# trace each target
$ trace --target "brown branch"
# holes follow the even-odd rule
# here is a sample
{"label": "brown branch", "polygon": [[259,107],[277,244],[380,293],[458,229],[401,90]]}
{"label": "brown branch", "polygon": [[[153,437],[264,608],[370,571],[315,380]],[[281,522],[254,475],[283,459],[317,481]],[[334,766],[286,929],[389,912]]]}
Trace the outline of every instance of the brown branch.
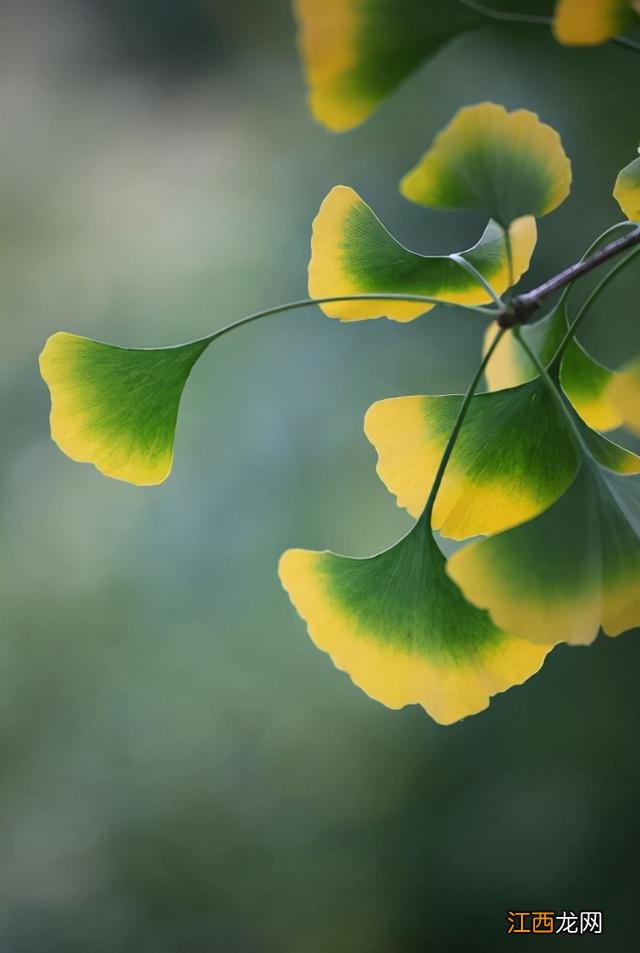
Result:
{"label": "brown branch", "polygon": [[545,300],[556,291],[565,287],[578,278],[586,274],[630,248],[640,244],[640,227],[627,235],[610,243],[587,259],[571,266],[531,291],[514,297],[508,306],[498,319],[498,323],[503,329],[527,323],[531,317],[542,305]]}

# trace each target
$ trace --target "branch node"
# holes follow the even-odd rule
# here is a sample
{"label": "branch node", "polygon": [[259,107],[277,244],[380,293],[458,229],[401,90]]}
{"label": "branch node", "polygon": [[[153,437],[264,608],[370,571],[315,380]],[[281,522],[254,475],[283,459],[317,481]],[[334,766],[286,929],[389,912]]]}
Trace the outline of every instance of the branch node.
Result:
{"label": "branch node", "polygon": [[497,319],[498,325],[503,328],[511,328],[517,325],[526,324],[534,313],[542,304],[542,299],[535,293],[524,294],[514,297],[508,306]]}

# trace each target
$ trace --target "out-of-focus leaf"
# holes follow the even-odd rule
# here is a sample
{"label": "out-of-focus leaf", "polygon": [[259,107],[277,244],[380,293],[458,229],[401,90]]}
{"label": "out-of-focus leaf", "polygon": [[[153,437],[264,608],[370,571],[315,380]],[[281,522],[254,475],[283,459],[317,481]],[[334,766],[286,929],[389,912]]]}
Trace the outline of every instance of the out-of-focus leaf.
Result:
{"label": "out-of-focus leaf", "polygon": [[618,410],[626,425],[640,436],[640,359],[636,358],[620,370],[611,381],[609,393],[610,400]]}
{"label": "out-of-focus leaf", "polygon": [[318,120],[334,131],[348,130],[365,120],[381,101],[426,59],[455,37],[486,22],[485,18],[455,0],[293,0],[299,24],[300,47],[308,83],[311,111]]}
{"label": "out-of-focus leaf", "polygon": [[626,217],[632,222],[640,222],[640,158],[637,158],[621,170],[617,178],[614,189],[614,196]]}
{"label": "out-of-focus leaf", "polygon": [[[558,368],[552,369],[558,376],[563,390],[575,409],[587,425],[597,430],[606,431],[621,426],[624,417],[612,399],[610,387],[617,374],[589,355],[575,337],[567,347]],[[492,391],[514,386],[537,377],[538,371],[510,330],[500,341],[487,369],[486,376],[489,387]],[[545,365],[550,364],[568,328],[566,305],[567,297],[566,292],[550,314],[533,325],[525,325],[520,332],[526,339],[529,346],[540,358]],[[485,353],[498,330],[494,321],[487,329],[484,347]]]}
{"label": "out-of-focus leaf", "polygon": [[523,215],[543,216],[557,208],[569,194],[571,182],[571,165],[564,151],[559,135],[549,126],[541,122],[536,114],[526,110],[508,111],[502,106],[487,102],[461,109],[446,128],[437,136],[432,146],[416,166],[401,182],[401,191],[410,200],[426,206],[450,209],[481,209],[504,227]]}
{"label": "out-of-focus leaf", "polygon": [[637,0],[558,0],[555,10],[553,24],[554,35],[561,44],[580,46],[599,45],[618,35],[630,32],[640,25]]}

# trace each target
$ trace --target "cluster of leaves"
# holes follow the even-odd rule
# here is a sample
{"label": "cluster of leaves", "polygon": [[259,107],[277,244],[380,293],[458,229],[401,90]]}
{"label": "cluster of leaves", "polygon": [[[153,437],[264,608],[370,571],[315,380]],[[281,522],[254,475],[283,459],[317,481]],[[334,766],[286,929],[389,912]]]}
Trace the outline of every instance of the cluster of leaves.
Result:
{"label": "cluster of leaves", "polygon": [[[601,628],[613,636],[640,623],[640,459],[600,433],[623,423],[638,428],[639,363],[616,373],[595,362],[574,340],[566,292],[550,313],[532,327],[507,331],[489,323],[485,357],[466,396],[408,396],[379,401],[365,415],[365,433],[378,452],[378,474],[389,489],[418,521],[406,537],[376,556],[356,560],[328,552],[290,550],[280,559],[280,579],[317,645],[369,695],[394,708],[415,702],[444,724],[485,708],[491,696],[525,680],[540,668],[549,650],[559,642],[588,644]],[[529,112],[484,103],[460,111],[400,185],[404,197],[426,207],[480,209],[489,219],[483,234],[469,250],[442,256],[422,256],[400,245],[355,191],[339,185],[325,198],[313,226],[308,304],[320,303],[326,315],[347,322],[385,317],[402,323],[416,319],[440,302],[465,307],[496,320],[506,312],[502,299],[526,272],[537,240],[536,218],[551,212],[568,196],[572,170],[557,133]],[[106,475],[141,485],[160,483],[170,472],[180,398],[193,365],[226,328],[198,341],[159,350],[122,348],[65,333],[53,334],[41,354],[41,372],[50,389],[52,438],[71,459],[92,463]],[[639,220],[640,159],[619,175],[614,193],[629,220]],[[455,540],[472,540],[446,561],[433,530]],[[490,392],[474,395],[486,367]]]}
{"label": "cluster of leaves", "polygon": [[317,119],[334,131],[348,130],[365,120],[385,97],[400,85],[414,70],[456,37],[498,21],[518,21],[548,24],[557,40],[564,45],[589,46],[601,44],[640,27],[640,5],[637,0],[556,0],[551,16],[544,15],[550,6],[549,0],[529,0],[528,9],[542,9],[544,13],[522,14],[514,0],[498,0],[491,4],[474,0],[293,0],[300,26],[300,45],[309,85],[311,110]]}

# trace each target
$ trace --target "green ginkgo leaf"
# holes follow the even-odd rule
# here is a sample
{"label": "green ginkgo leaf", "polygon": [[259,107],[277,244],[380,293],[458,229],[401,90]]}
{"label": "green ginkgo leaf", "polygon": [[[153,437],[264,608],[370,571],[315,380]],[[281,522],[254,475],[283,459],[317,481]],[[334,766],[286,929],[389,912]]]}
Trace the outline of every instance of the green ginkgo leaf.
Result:
{"label": "green ginkgo leaf", "polygon": [[[574,337],[567,346],[557,369],[561,386],[574,408],[588,426],[601,431],[615,429],[623,423],[623,416],[611,397],[611,386],[616,374],[589,355]],[[539,372],[510,330],[503,336],[496,349],[486,372],[488,387],[493,391],[509,388],[536,378]],[[520,331],[530,347],[546,366],[550,364],[568,328],[568,321],[566,309],[567,295],[566,291],[551,313],[533,325],[524,325]],[[487,329],[485,337],[485,352],[499,329],[494,321]]]}
{"label": "green ginkgo leaf", "polygon": [[495,623],[534,643],[565,641],[574,644],[590,644],[601,628],[612,637],[640,624],[640,477],[620,476],[589,461],[583,464],[567,492],[549,509],[531,521],[484,540],[473,543],[455,553],[447,563],[447,572],[471,602],[489,611]]}
{"label": "green ginkgo leaf", "polygon": [[571,165],[564,151],[559,135],[549,126],[541,122],[536,114],[522,109],[510,112],[495,103],[487,102],[461,109],[446,128],[437,136],[433,144],[417,165],[401,182],[401,191],[410,200],[425,206],[449,209],[480,209],[505,228],[514,220],[526,215],[543,216],[557,208],[569,194],[571,183]]}
{"label": "green ginkgo leaf", "polygon": [[485,18],[455,0],[293,0],[300,30],[300,47],[308,83],[311,111],[317,119],[334,131],[348,130],[365,120],[381,101],[427,58],[456,36],[485,22]]}
{"label": "green ginkgo leaf", "polygon": [[639,8],[637,0],[558,0],[554,13],[553,26],[554,35],[559,42],[566,45],[588,46],[602,44],[618,35],[630,32],[640,25]]}
{"label": "green ginkgo leaf", "polygon": [[[475,396],[471,402],[436,498],[431,525],[446,537],[460,539],[493,533],[522,522],[549,507],[569,486],[579,466],[579,450],[565,419],[542,381],[538,379],[519,387]],[[462,396],[408,396],[379,401],[370,407],[365,418],[365,433],[378,452],[377,472],[388,489],[396,496],[398,504],[417,517],[424,508],[449,436],[463,400]]]}
{"label": "green ginkgo leaf", "polygon": [[468,604],[445,573],[445,561],[425,521],[420,521],[406,537],[389,549],[371,558],[355,559],[324,552],[291,549],[280,558],[279,577],[318,648],[329,654],[336,668],[348,673],[355,684],[371,697],[393,709],[418,703],[439,723],[448,724],[487,708],[491,696],[523,682],[539,670],[551,645],[541,646],[509,636],[494,625],[487,614]]}
{"label": "green ginkgo leaf", "polygon": [[[382,292],[426,295],[461,304],[484,304],[492,300],[485,287],[451,256],[424,256],[408,250],[393,238],[366,203],[350,187],[336,186],[326,197],[314,222],[309,270],[309,295],[314,298]],[[511,273],[515,284],[527,269],[536,243],[536,223],[533,217],[527,216],[511,223],[510,232],[512,262],[510,267],[505,232],[494,222],[490,222],[478,243],[460,255],[476,268],[498,294],[508,289]],[[432,304],[377,300],[329,303],[321,306],[325,313],[347,322],[385,316],[397,321],[410,321],[432,309]]]}
{"label": "green ginkgo leaf", "polygon": [[620,206],[627,219],[633,222],[640,222],[640,157],[635,159],[619,172],[614,189],[614,197]]}
{"label": "green ginkgo leaf", "polygon": [[139,485],[157,484],[165,480],[171,469],[177,416],[183,388],[195,363],[207,346],[207,340],[169,348],[139,349],[118,347],[60,331],[49,338],[40,356],[41,373],[49,388],[51,396],[51,434],[60,449],[74,461],[91,463],[105,475]]}

